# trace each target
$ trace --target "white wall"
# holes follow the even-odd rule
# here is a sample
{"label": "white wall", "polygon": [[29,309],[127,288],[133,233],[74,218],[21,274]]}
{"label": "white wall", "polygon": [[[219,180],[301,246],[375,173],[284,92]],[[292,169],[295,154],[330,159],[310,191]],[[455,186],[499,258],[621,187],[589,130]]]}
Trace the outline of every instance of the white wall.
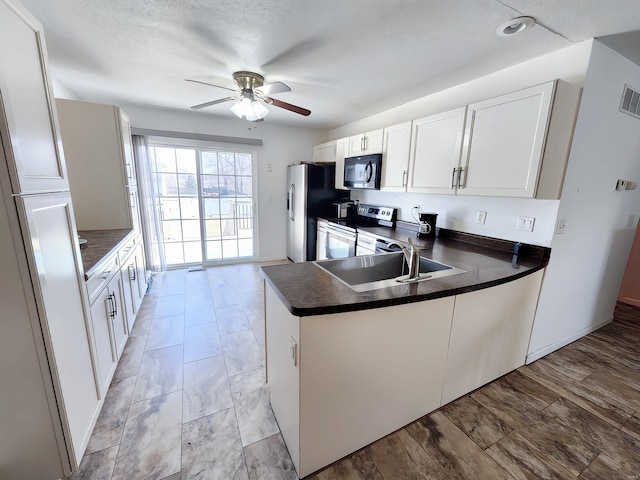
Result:
{"label": "white wall", "polygon": [[[416,204],[420,204],[423,210],[439,212],[438,226],[476,234],[546,246],[551,246],[559,201],[485,197],[464,197],[422,194],[396,194],[381,192],[370,192],[353,191],[352,196],[366,202],[399,208],[399,218],[406,221],[414,221],[411,215],[411,208]],[[577,85],[582,85],[587,68],[592,42],[587,41],[528,61],[414,101],[330,131],[329,138],[335,139],[437,113],[473,102],[559,78]],[[536,219],[533,233],[516,230],[517,216],[532,216]],[[476,225],[476,215],[479,210],[487,212],[486,224]]]}
{"label": "white wall", "polygon": [[[140,128],[225,136],[263,139],[262,147],[250,146],[257,149],[257,172],[258,194],[256,205],[258,220],[258,260],[286,259],[286,166],[293,163],[311,160],[312,146],[326,141],[326,132],[310,129],[287,127],[270,124],[267,117],[265,122],[253,123],[237,119],[230,115],[226,117],[215,117],[203,114],[125,105],[120,106],[130,116],[132,128]],[[267,164],[272,164],[272,172],[268,171]]]}
{"label": "white wall", "polygon": [[595,40],[588,70],[557,218],[566,220],[566,233],[553,237],[551,259],[544,280],[530,345],[528,361],[532,361],[562,346],[610,321],[614,308],[635,231],[635,222],[632,228],[626,227],[630,215],[640,215],[640,190],[615,192],[616,179],[621,178],[640,182],[640,120],[618,111],[624,84],[628,83],[636,89],[640,89],[640,67]]}

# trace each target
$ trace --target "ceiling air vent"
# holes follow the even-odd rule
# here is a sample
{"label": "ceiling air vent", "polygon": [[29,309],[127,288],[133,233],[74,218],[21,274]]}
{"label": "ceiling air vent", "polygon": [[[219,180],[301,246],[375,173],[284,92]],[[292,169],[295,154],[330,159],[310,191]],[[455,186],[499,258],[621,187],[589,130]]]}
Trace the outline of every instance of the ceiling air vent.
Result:
{"label": "ceiling air vent", "polygon": [[623,92],[621,104],[619,110],[640,119],[640,93],[626,84]]}

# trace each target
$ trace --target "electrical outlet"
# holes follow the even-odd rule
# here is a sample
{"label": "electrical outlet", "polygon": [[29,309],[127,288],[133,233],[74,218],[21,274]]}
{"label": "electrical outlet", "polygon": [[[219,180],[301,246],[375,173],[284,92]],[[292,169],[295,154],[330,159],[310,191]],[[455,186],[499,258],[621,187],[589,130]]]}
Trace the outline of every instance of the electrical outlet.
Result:
{"label": "electrical outlet", "polygon": [[557,222],[556,228],[556,232],[555,233],[559,235],[565,233],[566,224],[567,220],[565,219],[559,219]]}
{"label": "electrical outlet", "polygon": [[626,190],[627,188],[627,181],[623,179],[618,179],[616,185],[615,190],[618,191]]}
{"label": "electrical outlet", "polygon": [[477,224],[481,224],[483,225],[485,224],[487,212],[485,211],[478,211],[477,213],[476,222]]}
{"label": "electrical outlet", "polygon": [[519,216],[518,219],[516,228],[523,231],[532,232],[534,227],[535,219],[535,217],[531,217]]}

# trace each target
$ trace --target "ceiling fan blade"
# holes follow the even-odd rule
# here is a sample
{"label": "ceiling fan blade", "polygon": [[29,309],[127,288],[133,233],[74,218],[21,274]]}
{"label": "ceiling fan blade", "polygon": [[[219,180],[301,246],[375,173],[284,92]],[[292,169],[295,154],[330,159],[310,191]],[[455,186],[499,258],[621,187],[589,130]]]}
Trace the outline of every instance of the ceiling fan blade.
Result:
{"label": "ceiling fan blade", "polygon": [[291,91],[291,88],[282,82],[273,82],[271,83],[265,84],[260,87],[254,89],[255,92],[260,94],[264,96],[272,95],[274,94],[287,92]]}
{"label": "ceiling fan blade", "polygon": [[265,97],[264,100],[267,103],[299,114],[304,116],[308,116],[312,113],[310,110],[297,106],[269,97]]}
{"label": "ceiling fan blade", "polygon": [[210,106],[225,102],[230,101],[237,99],[237,97],[233,96],[229,96],[231,97],[222,98],[217,100],[211,101],[196,105],[189,107],[192,109],[201,109]]}
{"label": "ceiling fan blade", "polygon": [[236,92],[239,90],[235,89],[226,87],[201,81],[189,79],[185,79],[185,81],[189,82],[202,84],[215,87],[232,91]]}

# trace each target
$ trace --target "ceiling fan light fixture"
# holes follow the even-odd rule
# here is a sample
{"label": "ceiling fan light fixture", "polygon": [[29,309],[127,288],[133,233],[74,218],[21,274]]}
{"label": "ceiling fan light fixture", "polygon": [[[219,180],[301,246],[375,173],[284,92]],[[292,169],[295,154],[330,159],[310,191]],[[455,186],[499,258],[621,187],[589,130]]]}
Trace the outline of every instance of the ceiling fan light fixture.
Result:
{"label": "ceiling fan light fixture", "polygon": [[495,32],[497,36],[507,37],[515,35],[520,33],[527,29],[528,29],[535,25],[536,21],[533,17],[526,16],[522,16],[510,20],[501,24],[496,28]]}
{"label": "ceiling fan light fixture", "polygon": [[244,117],[249,121],[255,121],[264,118],[268,113],[268,109],[259,101],[250,99],[245,97],[231,107],[231,111],[240,118]]}

